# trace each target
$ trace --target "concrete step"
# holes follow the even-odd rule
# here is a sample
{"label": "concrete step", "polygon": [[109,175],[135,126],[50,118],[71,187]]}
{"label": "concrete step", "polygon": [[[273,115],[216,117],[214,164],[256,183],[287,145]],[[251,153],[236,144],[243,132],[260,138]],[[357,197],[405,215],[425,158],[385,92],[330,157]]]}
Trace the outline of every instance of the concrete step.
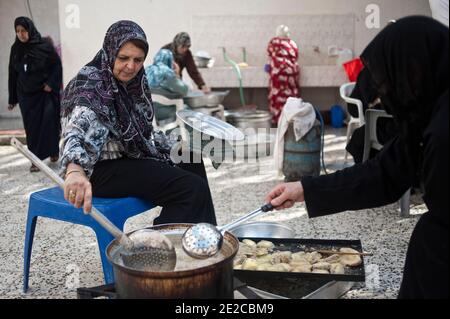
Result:
{"label": "concrete step", "polygon": [[20,141],[26,145],[26,136],[25,132],[23,128],[23,120],[19,117],[0,117],[0,146],[10,145],[11,138],[16,137]]}
{"label": "concrete step", "polygon": [[22,118],[18,117],[12,117],[0,116],[0,131],[11,130],[22,130],[24,129],[23,122]]}
{"label": "concrete step", "polygon": [[26,136],[23,132],[23,134],[4,134],[1,130],[0,132],[0,146],[6,146],[10,145],[10,142],[13,137],[17,138],[21,143],[26,145]]}

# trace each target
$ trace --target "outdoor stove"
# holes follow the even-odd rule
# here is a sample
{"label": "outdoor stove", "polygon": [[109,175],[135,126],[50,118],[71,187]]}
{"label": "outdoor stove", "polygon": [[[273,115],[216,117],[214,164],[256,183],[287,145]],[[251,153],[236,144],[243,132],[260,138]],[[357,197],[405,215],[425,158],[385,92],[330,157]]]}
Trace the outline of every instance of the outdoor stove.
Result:
{"label": "outdoor stove", "polygon": [[[234,299],[336,299],[340,298],[353,288],[356,283],[362,283],[366,280],[364,260],[361,265],[351,269],[347,269],[345,274],[331,274],[327,275],[308,273],[294,273],[290,272],[286,273],[265,271],[256,271],[234,270]],[[360,240],[327,240],[305,239],[293,239],[247,238],[255,241],[262,240],[271,240],[279,251],[290,251],[292,252],[314,250],[331,250],[336,251],[340,248],[345,247],[350,247],[360,252],[364,251]],[[115,299],[119,299],[114,285],[107,285],[91,288],[82,288],[78,289],[78,299],[84,299],[106,298]]]}
{"label": "outdoor stove", "polygon": [[[344,274],[323,274],[284,272],[262,271],[234,270],[234,276],[249,286],[257,289],[261,291],[267,291],[274,295],[294,299],[338,299],[348,292],[357,283],[364,283],[366,278],[364,259],[359,267],[347,267]],[[339,251],[340,248],[348,247],[360,252],[364,251],[360,240],[336,240],[302,239],[245,238],[256,242],[263,240],[271,241],[275,246],[275,250],[280,251],[288,251],[293,253],[304,251],[318,251],[322,250],[333,251]],[[244,238],[238,238],[241,242]]]}
{"label": "outdoor stove", "polygon": [[[337,299],[341,297],[346,293],[351,290],[355,283],[351,282],[342,282],[317,280],[315,281],[308,280],[308,281],[303,280],[298,282],[285,282],[283,287],[275,287],[275,290],[283,295],[279,295],[256,288],[248,286],[235,278],[234,283],[235,299],[249,299],[253,300],[268,299],[291,299],[286,296],[298,299]],[[77,299],[119,299],[114,284],[110,284],[91,288],[79,288],[77,291]],[[262,281],[261,285],[266,285]],[[274,289],[267,287],[272,291]]]}
{"label": "outdoor stove", "polygon": [[[96,287],[90,288],[81,288],[77,289],[77,298],[80,299],[105,299],[103,298],[112,299],[119,299],[114,283],[109,285],[104,285]],[[246,299],[263,299],[263,297],[257,294],[254,290],[250,288],[245,284],[238,280],[239,279],[234,278],[234,283],[235,299],[239,299],[239,296],[242,296]]]}

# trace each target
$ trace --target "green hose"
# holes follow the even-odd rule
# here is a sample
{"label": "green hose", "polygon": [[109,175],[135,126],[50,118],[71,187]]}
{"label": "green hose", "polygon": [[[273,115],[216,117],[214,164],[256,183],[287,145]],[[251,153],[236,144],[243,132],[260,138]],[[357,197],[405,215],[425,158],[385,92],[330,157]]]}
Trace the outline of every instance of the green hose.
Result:
{"label": "green hose", "polygon": [[222,48],[225,61],[229,63],[232,66],[236,73],[239,81],[239,86],[240,98],[242,106],[246,106],[247,105],[245,99],[243,87],[242,75],[241,70],[239,66],[235,61],[231,60],[226,52],[226,48]]}

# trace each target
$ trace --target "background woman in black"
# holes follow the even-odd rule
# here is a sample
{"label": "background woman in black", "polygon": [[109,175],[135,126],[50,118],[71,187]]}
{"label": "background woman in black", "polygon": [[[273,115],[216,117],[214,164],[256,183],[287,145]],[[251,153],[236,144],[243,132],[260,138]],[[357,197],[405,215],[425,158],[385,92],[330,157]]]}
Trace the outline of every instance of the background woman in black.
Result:
{"label": "background woman in black", "polygon": [[[15,20],[16,40],[11,50],[9,69],[9,109],[12,110],[18,103],[20,107],[27,138],[28,148],[38,157],[43,160],[50,157],[53,162],[58,160],[59,149],[58,145],[60,136],[60,91],[62,84],[62,70],[61,61],[56,51],[50,42],[43,40],[30,18],[20,17]],[[39,171],[33,164],[31,172]]]}
{"label": "background woman in black", "polygon": [[395,202],[411,187],[418,173],[424,188],[424,201],[429,211],[420,218],[410,240],[399,298],[448,298],[449,292],[449,170],[449,76],[448,71],[449,49],[448,28],[438,22],[426,17],[409,17],[401,20],[385,29],[375,38],[362,55],[362,59],[376,86],[383,106],[388,113],[392,114],[399,130],[399,135],[387,144],[377,157],[364,163],[331,175],[314,178],[304,177],[301,182],[279,185],[265,199],[281,209],[292,207],[295,202],[305,201],[310,218],[351,210],[358,210],[383,206]]}

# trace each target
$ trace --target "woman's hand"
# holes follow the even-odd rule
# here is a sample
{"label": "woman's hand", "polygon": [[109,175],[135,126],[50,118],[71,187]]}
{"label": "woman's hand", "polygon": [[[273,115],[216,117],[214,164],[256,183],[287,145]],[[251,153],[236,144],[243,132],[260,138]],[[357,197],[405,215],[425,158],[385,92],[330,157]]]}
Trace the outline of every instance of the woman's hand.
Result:
{"label": "woman's hand", "polygon": [[46,84],[45,83],[43,90],[48,93],[51,93],[53,91],[51,87]]}
{"label": "woman's hand", "polygon": [[18,104],[10,104],[9,106],[8,104],[8,109],[9,111],[13,111],[17,105]]}
{"label": "woman's hand", "polygon": [[268,194],[266,198],[266,203],[271,203],[277,210],[281,210],[286,209],[293,207],[295,203],[304,201],[304,192],[302,184],[299,182],[292,183],[288,183],[279,185]]}
{"label": "woman's hand", "polygon": [[208,86],[204,85],[203,85],[201,89],[203,93],[207,94],[211,92],[211,90]]}
{"label": "woman's hand", "polygon": [[83,207],[85,213],[91,212],[92,206],[92,188],[91,184],[84,171],[80,166],[74,164],[70,164],[67,169],[66,178],[64,185],[64,198],[69,202],[77,208]]}
{"label": "woman's hand", "polygon": [[181,69],[179,65],[175,62],[173,62],[173,69],[177,76],[180,77],[181,75]]}

